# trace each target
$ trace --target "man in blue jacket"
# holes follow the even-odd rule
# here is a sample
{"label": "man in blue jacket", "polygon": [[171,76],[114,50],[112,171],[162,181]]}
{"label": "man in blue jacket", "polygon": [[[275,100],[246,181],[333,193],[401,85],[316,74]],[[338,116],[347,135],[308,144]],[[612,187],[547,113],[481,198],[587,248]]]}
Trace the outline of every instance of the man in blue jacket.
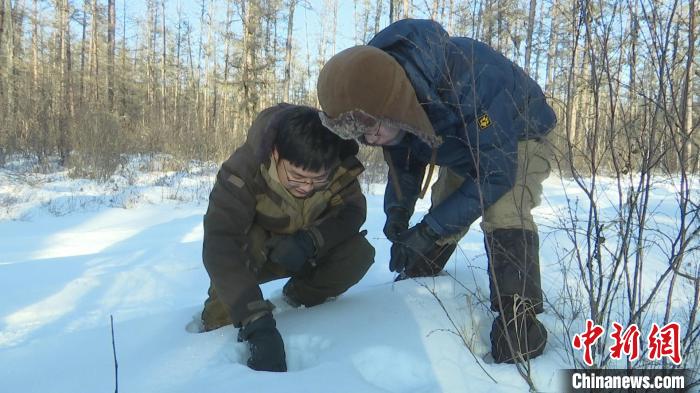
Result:
{"label": "man in blue jacket", "polygon": [[[472,223],[480,217],[488,257],[491,308],[498,313],[491,328],[492,354],[496,362],[521,362],[542,354],[548,334],[535,315],[544,311],[539,266],[539,237],[530,211],[540,203],[543,180],[549,176],[551,151],[545,137],[556,124],[556,117],[539,86],[516,65],[485,44],[465,37],[451,37],[437,22],[411,19],[395,22],[377,34],[367,45],[349,48],[332,57],[321,70],[317,87],[324,125],[345,139],[357,139],[366,144],[381,146],[390,171],[383,205],[387,218],[384,233],[392,243],[390,269],[403,278],[435,275],[439,273]],[[408,227],[417,199],[425,193],[435,165],[439,165],[439,176],[433,187],[430,210],[416,226]]]}

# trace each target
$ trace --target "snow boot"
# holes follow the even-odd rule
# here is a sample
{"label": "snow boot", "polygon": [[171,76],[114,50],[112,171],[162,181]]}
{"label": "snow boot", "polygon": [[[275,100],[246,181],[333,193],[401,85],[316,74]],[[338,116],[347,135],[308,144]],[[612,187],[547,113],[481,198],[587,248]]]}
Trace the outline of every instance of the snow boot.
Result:
{"label": "snow boot", "polygon": [[547,332],[544,326],[537,320],[533,305],[528,299],[524,299],[517,295],[503,299],[503,313],[497,316],[492,325],[490,336],[492,348],[491,353],[496,363],[516,363],[525,362],[542,354],[545,348],[547,339]]}
{"label": "snow boot", "polygon": [[543,313],[543,298],[541,286],[539,259],[539,238],[537,232],[521,229],[497,229],[492,232],[485,234],[485,243],[489,265],[489,278],[491,309],[496,312],[500,312],[498,297],[505,298],[517,295],[527,300],[533,305],[535,313]]}
{"label": "snow boot", "polygon": [[521,229],[498,229],[484,235],[489,263],[489,277],[491,308],[500,314],[494,320],[491,331],[492,355],[497,363],[509,363],[525,361],[540,355],[546,346],[547,335],[546,328],[536,319],[536,314],[543,312],[543,299],[539,266],[539,240],[537,232]]}
{"label": "snow boot", "polygon": [[247,362],[248,367],[254,370],[261,371],[267,371],[282,372],[287,371],[286,357],[283,340],[279,332],[276,327],[276,322],[271,314],[267,313],[262,316],[248,322],[239,330],[238,337],[239,342],[247,341],[250,349],[250,356]]}

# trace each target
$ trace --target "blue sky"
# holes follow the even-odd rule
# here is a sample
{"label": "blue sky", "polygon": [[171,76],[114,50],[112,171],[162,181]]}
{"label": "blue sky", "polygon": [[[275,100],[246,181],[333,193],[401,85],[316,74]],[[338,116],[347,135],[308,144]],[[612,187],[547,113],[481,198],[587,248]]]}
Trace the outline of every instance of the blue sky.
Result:
{"label": "blue sky", "polygon": [[[324,0],[310,0],[305,3],[310,7],[303,7],[297,4],[294,20],[294,36],[298,45],[305,48],[304,41],[308,35],[310,42],[318,42],[322,24],[321,15],[324,9]],[[354,45],[355,26],[353,1],[339,1],[337,36],[337,50]],[[178,4],[180,4],[185,15],[194,29],[194,36],[198,36],[201,1],[166,0],[167,24],[172,27],[176,25]],[[136,20],[142,19],[146,14],[147,5],[145,1],[138,1],[117,0],[117,15],[120,31],[124,13],[123,8],[126,1],[127,29],[134,28]],[[224,1],[216,0],[215,18],[223,22],[226,15],[226,5]],[[286,27],[287,7],[283,7],[279,15],[282,19],[278,29],[278,34],[283,38],[286,34]],[[388,22],[388,16],[383,17],[383,27]]]}

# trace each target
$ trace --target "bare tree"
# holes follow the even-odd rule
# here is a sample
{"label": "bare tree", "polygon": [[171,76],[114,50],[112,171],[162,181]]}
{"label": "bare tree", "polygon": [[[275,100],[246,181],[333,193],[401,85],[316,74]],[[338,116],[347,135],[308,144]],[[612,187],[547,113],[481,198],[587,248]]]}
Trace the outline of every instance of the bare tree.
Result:
{"label": "bare tree", "polygon": [[374,33],[375,35],[379,32],[380,28],[380,23],[383,10],[383,5],[384,1],[382,0],[377,0],[376,3],[376,8],[374,24]]}
{"label": "bare tree", "polygon": [[115,51],[116,47],[115,42],[115,29],[116,25],[115,6],[115,0],[108,0],[108,20],[107,24],[108,28],[107,41],[107,51],[108,55],[107,66],[107,87],[108,109],[111,111],[114,107],[114,95]]}
{"label": "bare tree", "polygon": [[[696,368],[700,361],[698,342],[700,335],[697,318],[700,267],[696,263],[700,249],[700,217],[697,191],[693,191],[690,160],[685,155],[686,128],[683,121],[686,96],[674,90],[688,80],[687,59],[679,61],[682,56],[694,57],[692,48],[684,51],[674,30],[678,25],[680,7],[651,4],[641,1],[643,26],[637,27],[649,34],[649,39],[638,48],[650,57],[644,66],[644,84],[621,84],[623,66],[629,66],[621,49],[627,45],[631,35],[613,36],[614,26],[621,25],[622,2],[613,2],[601,7],[591,2],[578,3],[579,29],[583,35],[582,54],[586,72],[577,74],[591,85],[585,89],[586,109],[580,111],[584,119],[578,123],[567,118],[565,128],[576,127],[581,138],[569,138],[560,164],[581,193],[578,197],[570,196],[568,213],[558,217],[563,226],[556,228],[569,237],[568,255],[562,254],[561,265],[575,276],[577,283],[564,285],[565,303],[557,311],[569,339],[572,316],[582,313],[608,330],[614,320],[628,326],[634,323],[644,330],[653,320],[660,323],[679,322],[686,332],[682,344],[686,367]],[[651,202],[655,191],[663,186],[675,190],[673,216],[668,224],[661,224],[656,218],[667,214]],[[603,342],[595,347],[595,367],[616,367]],[[627,367],[677,367],[667,362],[658,364],[642,361],[643,365],[627,363]],[[639,102],[644,110],[634,111],[627,109],[629,102]],[[584,366],[572,353],[570,359],[574,368]],[[694,16],[691,11],[687,20],[690,27]],[[569,76],[578,64],[571,62]],[[699,376],[695,374],[691,377],[696,385]],[[648,275],[652,268],[657,273]]]}
{"label": "bare tree", "polygon": [[[14,30],[12,20],[12,12],[10,0],[2,0],[0,3],[0,103],[4,108],[0,110],[0,117],[4,126],[0,126],[3,136],[10,131],[3,128],[9,126],[7,119],[9,119],[14,107],[11,75],[14,61],[13,55],[14,47]],[[0,164],[4,164],[7,152],[5,147],[7,142],[0,136],[0,141],[3,145],[0,148]]]}
{"label": "bare tree", "polygon": [[292,64],[293,33],[294,19],[294,13],[298,0],[289,0],[288,7],[289,11],[288,12],[287,32],[285,48],[285,63],[283,85],[283,102],[289,102],[289,94],[291,78]]}
{"label": "bare tree", "polygon": [[[87,31],[87,17],[89,5],[89,0],[84,0],[82,12],[81,33],[80,63],[80,74],[79,78],[80,82],[79,88],[81,104],[85,95],[85,69],[86,53]],[[34,0],[35,10],[35,19],[36,17],[36,6],[37,0]],[[35,47],[34,38],[32,45],[34,53]]]}
{"label": "bare tree", "polygon": [[260,96],[257,87],[259,82],[257,72],[258,63],[257,52],[259,48],[259,28],[261,24],[261,14],[259,4],[255,1],[240,1],[240,10],[243,26],[243,63],[241,75],[241,81],[243,93],[242,101],[243,121],[244,124],[249,124],[258,108],[260,103]]}
{"label": "bare tree", "polygon": [[92,10],[91,14],[92,22],[89,60],[90,68],[90,73],[92,85],[92,96],[95,101],[99,101],[100,97],[99,88],[99,44],[98,42],[99,38],[98,25],[99,13],[99,9],[97,0],[93,0],[92,5]]}
{"label": "bare tree", "polygon": [[552,93],[552,87],[554,76],[555,62],[558,52],[558,39],[559,33],[558,29],[559,23],[559,5],[557,1],[553,0],[550,10],[550,17],[549,32],[547,56],[545,78],[545,91]]}
{"label": "bare tree", "polygon": [[530,73],[531,59],[532,50],[533,46],[533,35],[535,24],[535,18],[537,6],[537,0],[530,0],[529,13],[528,17],[527,30],[526,42],[525,51],[525,55],[524,68],[527,73]]}
{"label": "bare tree", "polygon": [[[166,16],[165,0],[161,0],[161,32],[162,36],[161,61],[161,75],[160,80],[161,100],[160,104],[161,108],[160,115],[162,128],[166,126],[167,96],[166,86],[167,86],[166,76],[167,70],[167,39]],[[112,59],[113,61],[113,54]]]}
{"label": "bare tree", "polygon": [[58,103],[55,108],[58,121],[58,151],[61,163],[65,165],[70,152],[68,132],[67,96],[68,83],[69,73],[67,67],[67,51],[68,43],[67,41],[69,33],[68,29],[67,0],[56,0],[55,6],[57,10],[55,24],[57,43],[53,66],[55,71],[55,75],[58,75],[57,82],[55,86],[54,96]]}
{"label": "bare tree", "polygon": [[696,37],[695,32],[697,27],[696,20],[696,15],[695,0],[689,0],[688,9],[688,34],[687,38],[688,46],[688,52],[686,58],[686,69],[684,73],[682,93],[680,104],[680,115],[683,145],[681,157],[681,162],[688,162],[689,168],[694,169],[698,167],[698,154],[693,154],[695,139],[693,135],[697,133],[693,125],[693,79],[695,67],[695,47]]}

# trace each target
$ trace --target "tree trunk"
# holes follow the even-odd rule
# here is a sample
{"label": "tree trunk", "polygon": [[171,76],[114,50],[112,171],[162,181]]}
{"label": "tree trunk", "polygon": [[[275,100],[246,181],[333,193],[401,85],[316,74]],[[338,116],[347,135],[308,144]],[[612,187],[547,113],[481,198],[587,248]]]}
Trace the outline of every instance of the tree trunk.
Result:
{"label": "tree trunk", "polygon": [[579,15],[579,5],[572,5],[571,28],[570,33],[573,38],[567,79],[566,102],[566,108],[565,125],[569,155],[570,165],[574,165],[575,156],[576,152],[571,149],[578,146],[577,141],[578,137],[577,132],[577,119],[576,104],[578,92],[577,91],[578,85],[577,81],[578,77],[577,68],[579,50],[578,45],[578,40],[580,32],[580,27],[577,15]]}
{"label": "tree trunk", "polygon": [[116,23],[115,8],[115,0],[108,0],[108,30],[107,41],[108,47],[107,84],[108,110],[111,112],[114,106],[114,76],[115,44],[115,27]]}
{"label": "tree trunk", "polygon": [[58,121],[58,149],[60,165],[66,165],[68,160],[70,151],[68,134],[69,130],[68,123],[69,102],[68,92],[69,86],[68,53],[68,7],[67,0],[56,0],[55,4],[56,10],[56,26],[58,37],[58,46],[55,61],[55,67],[58,71],[58,75],[57,90],[55,94],[56,104],[56,113]]}
{"label": "tree trunk", "polygon": [[31,40],[32,50],[32,71],[31,94],[37,94],[38,82],[39,65],[38,54],[39,38],[38,5],[38,0],[33,0],[32,36]]}
{"label": "tree trunk", "polygon": [[[480,0],[480,6],[479,18],[473,18],[472,24],[477,24],[479,20],[486,20],[486,26],[483,30],[486,36],[486,41],[489,46],[494,47],[494,19],[492,9],[492,0]],[[498,42],[497,36],[495,42]]]}
{"label": "tree trunk", "polygon": [[380,30],[380,23],[383,10],[383,0],[377,0],[376,5],[375,19],[374,28],[374,34],[376,35]]}
{"label": "tree trunk", "polygon": [[[332,19],[331,24],[332,28],[331,35],[331,41],[332,55],[336,54],[336,47],[337,29],[338,15],[339,5],[338,0],[331,0],[332,12]],[[365,25],[366,27],[366,22]]]}
{"label": "tree trunk", "polygon": [[[127,74],[126,61],[127,54],[126,43],[126,0],[123,3],[123,14],[122,29],[123,27],[122,36],[121,59],[121,72],[125,75]],[[121,114],[123,115],[126,110],[126,98],[127,92],[126,77],[122,77],[120,85],[121,103]]]}
{"label": "tree trunk", "polygon": [[[363,0],[362,25],[361,38],[361,44],[365,44],[368,40],[367,34],[369,30],[369,19],[371,6],[369,0]],[[337,31],[335,22],[333,25],[332,39],[335,41],[336,31]],[[337,5],[334,8],[334,21],[338,20],[337,19],[335,10],[337,10]],[[332,54],[335,54],[335,49],[333,49]],[[337,4],[334,0],[334,5]]]}
{"label": "tree trunk", "polygon": [[72,13],[71,7],[69,1],[66,0],[64,4],[66,8],[65,12],[66,18],[64,28],[66,32],[65,34],[66,50],[65,56],[66,60],[66,66],[64,90],[64,95],[66,98],[67,111],[69,128],[70,130],[70,124],[75,116],[75,102],[73,76],[72,44],[70,30],[70,21]]}
{"label": "tree trunk", "polygon": [[289,7],[287,29],[287,33],[285,49],[285,66],[284,71],[283,94],[283,102],[289,102],[289,97],[291,76],[292,58],[293,35],[294,13],[297,2],[297,0],[289,0]]}
{"label": "tree trunk", "polygon": [[558,57],[558,38],[559,34],[558,30],[559,24],[559,7],[556,1],[552,3],[550,24],[549,41],[548,39],[549,44],[547,54],[546,74],[545,81],[545,91],[552,95],[553,95],[554,91],[553,83],[554,77],[555,61]]}
{"label": "tree trunk", "polygon": [[[89,0],[85,0],[83,4],[82,24],[81,29],[81,41],[80,64],[80,78],[79,87],[80,97],[81,103],[84,98],[85,90],[85,66],[86,54],[87,32],[87,15],[89,7]],[[36,5],[36,0],[34,0],[34,1]]]}
{"label": "tree trunk", "polygon": [[686,171],[693,170],[697,167],[697,163],[698,159],[697,154],[693,157],[693,97],[693,82],[695,51],[695,31],[696,27],[695,12],[695,0],[689,0],[688,33],[688,51],[683,85],[684,85],[683,93],[680,105],[682,115],[681,122],[681,130],[683,138],[683,143],[680,166],[682,168],[687,168]]}
{"label": "tree trunk", "polygon": [[0,96],[3,100],[3,106],[7,105],[5,111],[9,114],[12,107],[12,101],[13,93],[11,92],[12,82],[12,74],[14,50],[14,32],[11,3],[10,0],[0,0]]}
{"label": "tree trunk", "polygon": [[162,29],[162,45],[161,68],[161,115],[161,126],[165,129],[165,125],[167,106],[167,94],[166,89],[167,65],[166,61],[167,57],[166,28],[166,19],[165,0],[161,0],[161,7]]}
{"label": "tree trunk", "polygon": [[[10,0],[0,0],[0,107],[0,120],[3,124],[2,128],[6,127],[12,127],[13,123],[11,117],[14,111],[12,84],[12,72],[14,60],[14,35],[11,4]],[[8,144],[5,140],[7,131],[3,131],[0,135],[0,165],[4,165]]]}
{"label": "tree trunk", "polygon": [[[182,34],[183,16],[181,3],[178,1],[177,8],[177,24],[175,48],[176,52],[175,57],[175,77],[174,90],[175,88],[174,97],[174,122],[178,130],[178,134],[181,128],[179,125],[181,116],[180,111],[180,95],[182,74],[181,71],[181,56]],[[226,54],[226,59],[228,59],[228,50]]]}
{"label": "tree trunk", "polygon": [[629,88],[630,94],[629,98],[630,104],[630,115],[634,122],[635,121],[637,105],[637,99],[638,95],[637,88],[637,77],[636,73],[637,63],[637,50],[639,31],[639,25],[637,9],[637,1],[633,2],[630,2],[630,40],[629,44],[630,48],[629,57]]}
{"label": "tree trunk", "polygon": [[508,41],[505,40],[506,33],[505,35],[504,29],[505,17],[503,14],[503,8],[501,4],[501,0],[495,0],[496,8],[496,23],[497,27],[496,36],[496,49],[504,53],[504,50],[507,46],[503,43]]}
{"label": "tree trunk", "polygon": [[258,36],[258,29],[260,25],[260,13],[255,1],[242,1],[241,5],[243,25],[243,56],[244,62],[241,76],[241,80],[243,87],[243,112],[244,116],[243,121],[244,127],[250,124],[258,108],[259,100],[256,72],[257,64]]}
{"label": "tree trunk", "polygon": [[92,25],[91,40],[90,63],[90,73],[93,85],[93,96],[95,100],[95,103],[99,102],[100,97],[99,90],[99,50],[98,39],[99,35],[98,30],[98,18],[99,12],[97,0],[93,0],[92,9]]}
{"label": "tree trunk", "polygon": [[537,3],[537,0],[530,0],[530,4],[528,20],[527,33],[525,53],[525,64],[524,68],[526,73],[530,74],[531,58],[533,43],[533,34],[535,23],[535,19]]}
{"label": "tree trunk", "polygon": [[233,59],[232,52],[232,48],[234,45],[234,35],[232,31],[231,26],[234,20],[234,11],[233,2],[230,0],[226,2],[227,6],[224,39],[225,50],[223,75],[221,97],[221,116],[220,114],[222,125],[230,124],[229,119],[230,113],[237,111],[232,109],[230,103],[228,102],[233,101],[233,92],[231,88],[231,83],[230,78]]}
{"label": "tree trunk", "polygon": [[[541,64],[543,57],[543,53],[545,49],[543,45],[538,45],[534,50],[534,57],[533,72],[529,74],[534,80],[539,81],[540,79],[540,73],[542,69]],[[544,18],[538,18],[537,25],[537,37],[532,39],[543,42],[545,41],[540,38],[545,34],[544,25]],[[545,15],[546,11],[544,2],[540,2],[538,11],[540,15]]]}
{"label": "tree trunk", "polygon": [[202,86],[204,78],[202,74],[202,65],[205,60],[203,52],[204,50],[204,27],[206,23],[205,18],[207,11],[206,0],[201,0],[200,9],[200,25],[198,41],[198,50],[196,72],[197,70],[196,77],[194,74],[195,68],[193,60],[192,52],[190,52],[190,62],[192,74],[192,78],[195,91],[195,112],[198,124],[207,131],[204,122],[206,118],[206,110],[205,106],[202,102]]}
{"label": "tree trunk", "polygon": [[454,0],[449,0],[448,7],[447,23],[448,31],[452,32],[453,27],[454,5]]}
{"label": "tree trunk", "polygon": [[206,75],[206,81],[207,89],[206,93],[205,106],[209,107],[208,115],[205,126],[215,132],[218,113],[218,106],[217,66],[217,50],[214,38],[214,19],[213,15],[215,7],[214,2],[210,0],[208,11],[209,16],[207,32]]}
{"label": "tree trunk", "polygon": [[154,77],[154,67],[153,63],[155,60],[155,46],[156,34],[157,12],[155,4],[152,2],[155,0],[150,0],[148,3],[148,14],[146,23],[147,27],[146,48],[146,86],[147,90],[146,97],[147,97],[146,106],[150,108],[155,100]]}

